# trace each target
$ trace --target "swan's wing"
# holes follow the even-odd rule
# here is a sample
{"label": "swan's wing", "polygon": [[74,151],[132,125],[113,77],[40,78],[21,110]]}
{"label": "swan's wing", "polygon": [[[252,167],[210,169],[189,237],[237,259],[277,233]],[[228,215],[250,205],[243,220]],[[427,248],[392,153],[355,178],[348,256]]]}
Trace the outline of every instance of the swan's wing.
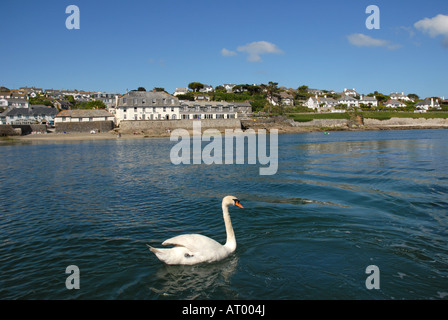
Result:
{"label": "swan's wing", "polygon": [[185,234],[181,235],[165,240],[161,245],[169,245],[182,246],[186,248],[194,254],[194,252],[200,252],[206,250],[217,250],[223,246],[216,241],[208,237],[202,235],[196,234]]}

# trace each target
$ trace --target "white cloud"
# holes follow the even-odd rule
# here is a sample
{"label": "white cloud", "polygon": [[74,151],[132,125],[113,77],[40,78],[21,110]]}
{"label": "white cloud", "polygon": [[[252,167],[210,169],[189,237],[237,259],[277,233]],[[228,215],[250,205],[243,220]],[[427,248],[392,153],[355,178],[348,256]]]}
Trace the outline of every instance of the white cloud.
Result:
{"label": "white cloud", "polygon": [[432,18],[426,18],[419,21],[414,24],[415,28],[425,33],[429,34],[429,36],[433,38],[442,34],[443,38],[442,43],[445,47],[448,47],[448,16],[446,15],[439,14]]}
{"label": "white cloud", "polygon": [[398,44],[391,43],[391,42],[387,40],[377,39],[364,34],[359,33],[357,34],[352,34],[347,36],[348,41],[353,45],[355,46],[362,47],[386,47],[391,50],[395,50],[401,48],[402,46]]}
{"label": "white cloud", "polygon": [[346,37],[348,38],[348,39],[351,44],[357,46],[361,47],[366,46],[366,47],[377,46],[386,46],[388,43],[388,41],[379,39],[376,39],[366,35],[362,34],[352,34]]}
{"label": "white cloud", "polygon": [[262,62],[261,55],[266,54],[280,54],[284,52],[278,48],[275,44],[265,41],[256,41],[237,48],[237,51],[246,53],[249,55],[248,56],[247,60],[251,62]]}
{"label": "white cloud", "polygon": [[221,51],[221,54],[224,56],[233,56],[237,55],[237,53],[233,51],[229,50],[225,48],[224,47]]}

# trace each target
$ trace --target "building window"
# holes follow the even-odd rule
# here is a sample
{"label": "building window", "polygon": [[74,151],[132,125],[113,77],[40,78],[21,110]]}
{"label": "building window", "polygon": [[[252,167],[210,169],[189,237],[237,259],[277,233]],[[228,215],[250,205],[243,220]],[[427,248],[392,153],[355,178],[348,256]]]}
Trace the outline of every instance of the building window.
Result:
{"label": "building window", "polygon": [[145,104],[145,99],[143,97],[142,102],[142,104]]}
{"label": "building window", "polygon": [[166,107],[163,107],[163,112],[166,112]]}
{"label": "building window", "polygon": [[123,104],[126,104],[127,103],[127,99],[125,98],[123,98]]}

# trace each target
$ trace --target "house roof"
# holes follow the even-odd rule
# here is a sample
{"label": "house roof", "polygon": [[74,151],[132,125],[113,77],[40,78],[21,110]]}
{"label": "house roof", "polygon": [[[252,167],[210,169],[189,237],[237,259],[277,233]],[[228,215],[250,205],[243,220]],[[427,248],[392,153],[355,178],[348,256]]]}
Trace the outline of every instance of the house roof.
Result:
{"label": "house roof", "polygon": [[[130,91],[130,92],[120,97],[118,103],[118,107],[125,107],[134,106],[133,98],[139,99],[135,105],[135,106],[148,106],[146,107],[155,106],[169,106],[178,105],[178,98],[165,92],[157,91]],[[126,104],[122,103],[124,98],[127,98]],[[166,103],[170,100],[174,100],[174,104],[170,103]],[[144,105],[142,103],[143,98],[147,100]],[[155,100],[155,103],[152,102]]]}
{"label": "house roof", "polygon": [[43,105],[32,105],[28,108],[14,108],[10,109],[5,112],[5,115],[9,116],[24,115],[28,115],[32,116],[37,115],[55,116],[58,112],[57,108],[52,107],[48,107]]}
{"label": "house roof", "polygon": [[72,110],[64,110],[60,112],[55,116],[58,117],[71,117],[75,118],[92,117],[113,117],[113,115],[107,111],[103,109],[76,109]]}
{"label": "house roof", "polygon": [[388,100],[386,103],[386,105],[406,105],[402,102],[397,100]]}
{"label": "house roof", "polygon": [[[417,102],[415,105],[416,106],[428,105],[429,107],[431,104],[431,100],[429,99],[425,99],[425,100]],[[434,100],[434,104],[435,106],[439,106],[439,102],[436,100]]]}
{"label": "house roof", "polygon": [[350,96],[344,95],[343,95],[337,100],[340,101],[348,101],[346,100],[354,101],[358,101],[358,100]]}
{"label": "house roof", "polygon": [[365,96],[361,98],[360,101],[376,101],[378,100],[374,97]]}

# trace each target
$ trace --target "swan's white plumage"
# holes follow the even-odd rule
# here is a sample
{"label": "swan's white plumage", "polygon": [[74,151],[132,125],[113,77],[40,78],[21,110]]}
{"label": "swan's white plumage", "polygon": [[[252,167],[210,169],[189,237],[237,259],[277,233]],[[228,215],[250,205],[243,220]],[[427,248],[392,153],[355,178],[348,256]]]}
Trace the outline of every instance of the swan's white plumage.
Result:
{"label": "swan's white plumage", "polygon": [[237,205],[241,207],[238,199],[232,196],[228,196],[223,199],[222,205],[224,222],[225,222],[227,237],[227,241],[225,245],[223,245],[216,241],[208,237],[198,234],[187,234],[181,235],[165,240],[161,245],[174,245],[174,248],[154,248],[148,245],[149,249],[162,261],[170,265],[175,264],[190,265],[205,262],[213,262],[223,259],[232,253],[236,248],[236,241],[232,226],[228,209],[228,205]]}

